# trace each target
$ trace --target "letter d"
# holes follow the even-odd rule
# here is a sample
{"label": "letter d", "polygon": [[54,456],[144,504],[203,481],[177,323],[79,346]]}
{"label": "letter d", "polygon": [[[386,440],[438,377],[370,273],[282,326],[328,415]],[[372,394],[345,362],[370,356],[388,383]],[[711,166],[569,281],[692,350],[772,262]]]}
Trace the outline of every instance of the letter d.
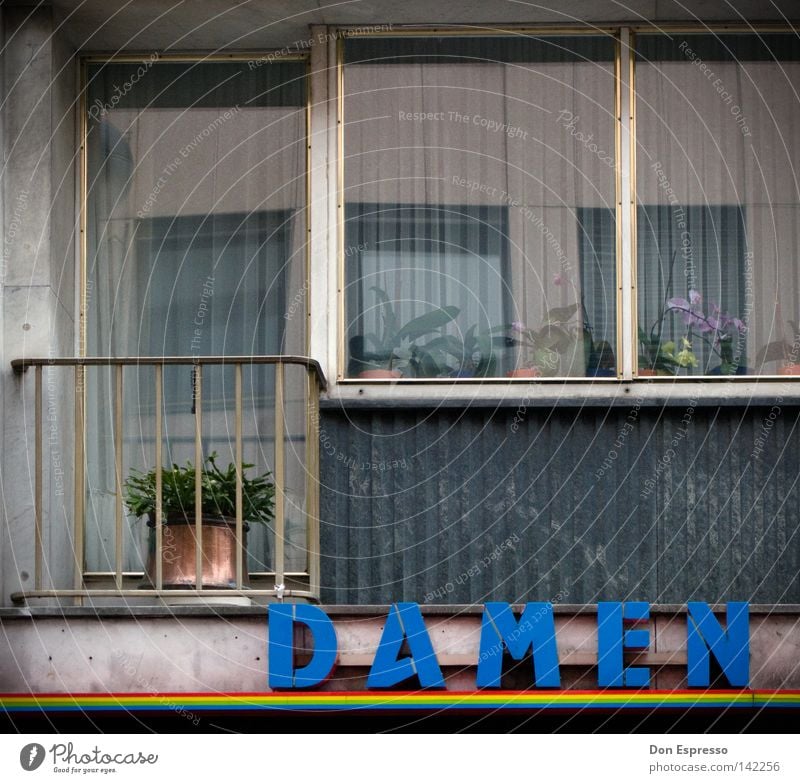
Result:
{"label": "letter d", "polygon": [[[333,623],[324,611],[313,605],[294,604],[290,605],[273,605],[268,608],[268,658],[269,687],[274,688],[285,688],[308,687],[317,685],[327,678],[333,669],[337,658],[337,642]],[[294,660],[294,626],[295,622],[304,624],[310,631],[313,639],[313,653],[307,665],[299,669],[295,669]]]}

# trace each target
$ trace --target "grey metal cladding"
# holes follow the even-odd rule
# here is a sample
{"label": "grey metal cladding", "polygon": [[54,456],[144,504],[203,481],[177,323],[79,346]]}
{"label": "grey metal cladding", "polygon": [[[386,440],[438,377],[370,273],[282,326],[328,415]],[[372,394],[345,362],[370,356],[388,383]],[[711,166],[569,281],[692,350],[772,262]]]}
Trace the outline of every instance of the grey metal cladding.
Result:
{"label": "grey metal cladding", "polygon": [[445,604],[538,600],[571,603],[634,599],[673,604],[692,600],[800,603],[800,538],[797,534],[798,480],[798,409],[785,407],[771,417],[769,407],[629,408],[528,408],[521,416],[514,408],[418,409],[325,411],[322,416],[321,485],[322,602],[368,604],[404,600]]}

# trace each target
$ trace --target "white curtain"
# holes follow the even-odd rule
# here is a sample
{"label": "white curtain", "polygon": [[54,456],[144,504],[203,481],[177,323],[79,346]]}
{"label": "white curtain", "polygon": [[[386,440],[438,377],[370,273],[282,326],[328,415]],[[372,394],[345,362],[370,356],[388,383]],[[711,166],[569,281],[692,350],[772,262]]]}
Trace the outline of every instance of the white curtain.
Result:
{"label": "white curtain", "polygon": [[[800,318],[800,190],[795,149],[800,133],[800,102],[795,91],[800,80],[800,48],[795,36],[769,35],[675,36],[673,40],[643,35],[638,40],[639,57],[636,64],[639,228],[639,293],[640,325],[647,328],[657,318],[665,296],[687,297],[690,287],[701,295],[704,315],[716,304],[723,312],[746,321],[747,330],[742,339],[742,368],[748,373],[775,373],[779,363],[771,360],[758,367],[755,359],[766,344],[786,338],[791,343],[793,332],[787,322]],[[709,345],[695,341],[695,350],[702,360],[694,373],[712,371],[719,362]],[[673,257],[675,261],[673,291],[665,290]],[[680,333],[682,322],[676,321],[671,335]]]}
{"label": "white curtain", "polygon": [[[305,291],[305,96],[303,63],[248,69],[247,64],[154,64],[118,101],[115,88],[130,82],[139,65],[103,65],[91,70],[89,139],[87,354],[127,356],[255,355],[305,352],[304,307],[290,319],[287,304]],[[110,373],[89,370],[87,381],[87,449],[88,471],[87,569],[105,571],[114,567],[113,386]],[[256,367],[245,370],[245,459],[259,471],[274,469],[274,370]],[[152,468],[154,456],[153,370],[126,367],[124,470]],[[164,463],[194,460],[192,368],[168,367],[164,374]],[[203,381],[203,455],[217,451],[224,465],[233,459],[233,368],[206,368]],[[252,570],[268,570],[271,558],[267,534],[253,530],[250,549]],[[125,544],[125,568],[141,569],[141,529],[130,525]],[[289,421],[290,437],[298,451],[304,452],[304,423],[296,415]],[[303,487],[302,470],[296,469],[288,482]]]}
{"label": "white curtain", "polygon": [[[576,310],[575,324],[587,322],[597,340],[615,341],[615,267],[613,262],[592,278],[593,293],[586,301],[583,267],[590,262],[578,211],[591,207],[609,209],[613,223],[601,226],[609,237],[614,237],[614,88],[613,47],[601,39],[400,39],[370,43],[346,42],[344,129],[345,198],[348,205],[346,243],[349,337],[367,333],[378,312],[372,286],[385,288],[406,319],[440,306],[459,307],[459,316],[445,331],[462,335],[474,324],[487,329],[519,321],[531,329],[539,329],[552,309],[586,303],[586,311]],[[513,366],[514,354],[499,347],[498,373]],[[565,374],[584,374],[587,367],[573,365]]]}

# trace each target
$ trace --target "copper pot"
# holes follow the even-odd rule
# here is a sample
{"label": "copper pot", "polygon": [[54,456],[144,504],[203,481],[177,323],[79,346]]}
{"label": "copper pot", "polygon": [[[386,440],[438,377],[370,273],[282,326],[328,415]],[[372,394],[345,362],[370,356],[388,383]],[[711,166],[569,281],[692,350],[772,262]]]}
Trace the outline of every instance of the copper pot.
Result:
{"label": "copper pot", "polygon": [[[204,515],[202,522],[202,586],[206,588],[231,589],[236,588],[236,566],[238,550],[235,519],[224,517]],[[197,586],[196,569],[196,546],[195,523],[193,518],[179,514],[167,515],[162,532],[162,584],[165,589],[192,588]],[[156,583],[155,529],[151,531],[146,575],[152,585]],[[246,540],[247,524],[243,528],[243,547],[246,552]],[[247,571],[245,566],[243,570],[243,585],[247,586]]]}

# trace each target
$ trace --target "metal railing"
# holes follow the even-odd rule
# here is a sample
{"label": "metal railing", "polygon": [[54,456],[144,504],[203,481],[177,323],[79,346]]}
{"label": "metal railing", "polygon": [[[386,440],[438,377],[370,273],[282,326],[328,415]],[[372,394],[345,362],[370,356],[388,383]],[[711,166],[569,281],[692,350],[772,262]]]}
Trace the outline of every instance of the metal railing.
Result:
{"label": "metal railing", "polygon": [[[16,592],[11,597],[16,604],[35,598],[73,599],[78,606],[90,598],[156,598],[266,596],[319,600],[319,569],[318,478],[319,456],[318,415],[319,391],[326,389],[326,381],[318,362],[307,357],[291,355],[260,356],[24,358],[11,361],[12,369],[21,376],[32,366],[34,373],[33,589]],[[235,499],[235,536],[236,546],[235,585],[230,588],[204,588],[202,491],[203,441],[203,369],[210,366],[233,367],[234,431],[233,447],[236,470]],[[185,588],[164,587],[163,564],[165,521],[163,511],[164,405],[164,367],[187,364],[192,367],[192,404],[195,476],[194,498],[195,586]],[[261,365],[274,365],[274,505],[273,534],[274,571],[264,572],[261,577],[274,577],[274,586],[260,588],[247,585],[243,483],[243,368]],[[153,367],[153,464],[156,468],[155,512],[154,516],[155,568],[150,583],[131,586],[132,579],[142,581],[144,574],[124,570],[123,541],[126,514],[123,493],[124,392],[127,368]],[[74,511],[67,537],[72,551],[63,555],[72,558],[72,586],[45,585],[45,576],[54,570],[46,567],[43,542],[49,527],[58,523],[45,513],[43,451],[44,445],[43,368],[72,367],[74,386]],[[87,572],[85,550],[87,474],[86,450],[87,424],[86,393],[88,368],[109,368],[112,374],[114,479],[115,495],[113,572]],[[285,499],[286,495],[285,412],[287,366],[305,369],[305,496],[304,501],[307,551],[306,572],[285,572]],[[92,580],[104,580],[112,584],[91,587]],[[286,586],[287,577],[294,586]]]}

